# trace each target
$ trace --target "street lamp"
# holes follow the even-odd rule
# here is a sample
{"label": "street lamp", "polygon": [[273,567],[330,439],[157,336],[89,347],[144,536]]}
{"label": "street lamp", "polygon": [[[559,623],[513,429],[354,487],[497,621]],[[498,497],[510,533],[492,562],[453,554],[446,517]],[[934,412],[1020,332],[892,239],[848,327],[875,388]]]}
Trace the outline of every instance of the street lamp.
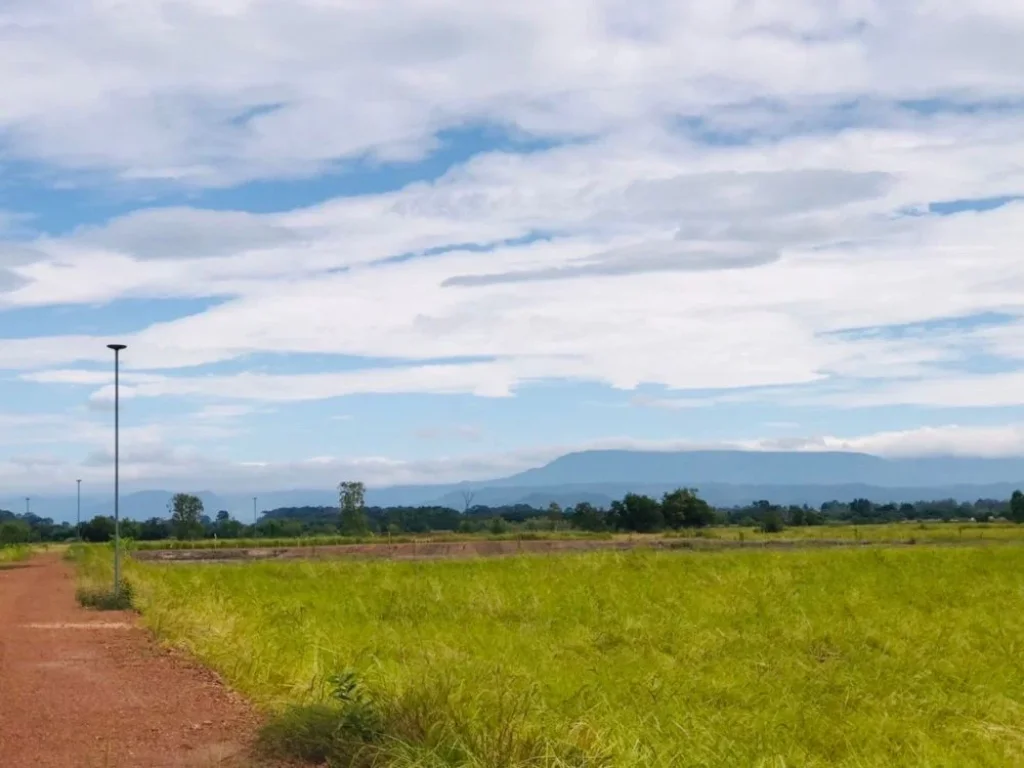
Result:
{"label": "street lamp", "polygon": [[254,524],[253,532],[254,538],[257,534],[256,527],[258,524],[257,499],[256,495],[253,498]]}
{"label": "street lamp", "polygon": [[114,351],[115,391],[115,423],[114,482],[114,512],[115,534],[114,569],[114,592],[115,598],[119,596],[121,583],[120,574],[121,569],[120,556],[119,511],[119,353],[126,348],[125,344],[107,344],[108,348]]}
{"label": "street lamp", "polygon": [[76,520],[76,528],[79,541],[81,541],[81,486],[82,480],[77,478],[77,497]]}
{"label": "street lamp", "polygon": [[25,497],[25,508],[26,512],[25,513],[27,517],[30,513],[30,497]]}

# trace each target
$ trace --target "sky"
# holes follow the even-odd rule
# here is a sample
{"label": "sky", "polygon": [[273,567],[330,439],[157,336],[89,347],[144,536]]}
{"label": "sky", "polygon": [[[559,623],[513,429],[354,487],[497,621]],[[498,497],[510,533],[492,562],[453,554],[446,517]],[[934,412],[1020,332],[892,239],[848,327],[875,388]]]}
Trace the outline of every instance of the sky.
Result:
{"label": "sky", "polygon": [[249,489],[324,487],[355,478],[374,486],[496,477],[536,465],[567,451],[598,447],[854,450],[886,455],[1024,455],[1024,6],[1016,0],[526,0],[511,4],[461,0],[6,0],[0,7],[0,449],[0,492],[23,493],[109,485],[113,472],[113,341],[129,345],[121,360],[121,474],[126,487]]}

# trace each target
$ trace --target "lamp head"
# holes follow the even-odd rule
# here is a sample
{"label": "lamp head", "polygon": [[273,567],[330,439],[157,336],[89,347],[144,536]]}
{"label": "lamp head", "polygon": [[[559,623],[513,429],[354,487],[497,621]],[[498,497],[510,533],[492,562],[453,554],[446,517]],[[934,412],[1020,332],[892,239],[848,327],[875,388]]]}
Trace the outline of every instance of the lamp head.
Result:
{"label": "lamp head", "polygon": [[123,344],[108,344],[107,347],[112,350],[118,352],[127,348],[127,346]]}

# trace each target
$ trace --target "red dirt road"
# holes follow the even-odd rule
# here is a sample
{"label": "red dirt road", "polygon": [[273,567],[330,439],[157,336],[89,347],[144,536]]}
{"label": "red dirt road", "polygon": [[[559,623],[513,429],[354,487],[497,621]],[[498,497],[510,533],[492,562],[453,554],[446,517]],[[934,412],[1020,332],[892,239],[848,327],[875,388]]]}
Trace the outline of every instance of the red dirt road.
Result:
{"label": "red dirt road", "polygon": [[212,673],[159,647],[129,613],[88,611],[76,605],[72,570],[52,554],[0,570],[0,767],[11,768],[196,768],[203,766],[252,766],[248,753],[258,722],[247,703],[221,685]]}

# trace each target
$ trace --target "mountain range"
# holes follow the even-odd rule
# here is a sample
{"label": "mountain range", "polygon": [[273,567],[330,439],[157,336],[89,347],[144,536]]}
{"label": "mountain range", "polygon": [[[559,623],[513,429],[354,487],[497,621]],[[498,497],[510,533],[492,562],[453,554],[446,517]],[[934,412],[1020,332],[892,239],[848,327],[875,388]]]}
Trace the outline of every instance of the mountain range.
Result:
{"label": "mountain range", "polygon": [[[565,507],[585,500],[603,506],[631,491],[655,496],[681,486],[698,488],[703,497],[717,506],[737,506],[765,498],[775,503],[819,505],[825,501],[865,498],[882,503],[953,498],[967,502],[982,498],[1008,498],[1015,488],[1024,487],[1024,458],[927,457],[894,459],[848,452],[673,451],[669,452],[605,450],[570,453],[542,466],[507,477],[487,481],[367,489],[366,503],[373,506],[444,505],[461,510],[470,505],[528,504],[544,508],[553,501]],[[337,492],[332,489],[297,489],[258,493],[258,511],[284,507],[337,505]],[[167,515],[173,491],[151,490],[122,494],[120,511],[124,517],[138,519]],[[223,509],[244,522],[253,520],[253,496],[198,491],[208,515]],[[75,519],[75,496],[33,496],[31,512],[58,520]],[[82,496],[82,519],[112,512],[112,499]],[[24,512],[24,497],[11,499],[0,497],[0,508]]]}

